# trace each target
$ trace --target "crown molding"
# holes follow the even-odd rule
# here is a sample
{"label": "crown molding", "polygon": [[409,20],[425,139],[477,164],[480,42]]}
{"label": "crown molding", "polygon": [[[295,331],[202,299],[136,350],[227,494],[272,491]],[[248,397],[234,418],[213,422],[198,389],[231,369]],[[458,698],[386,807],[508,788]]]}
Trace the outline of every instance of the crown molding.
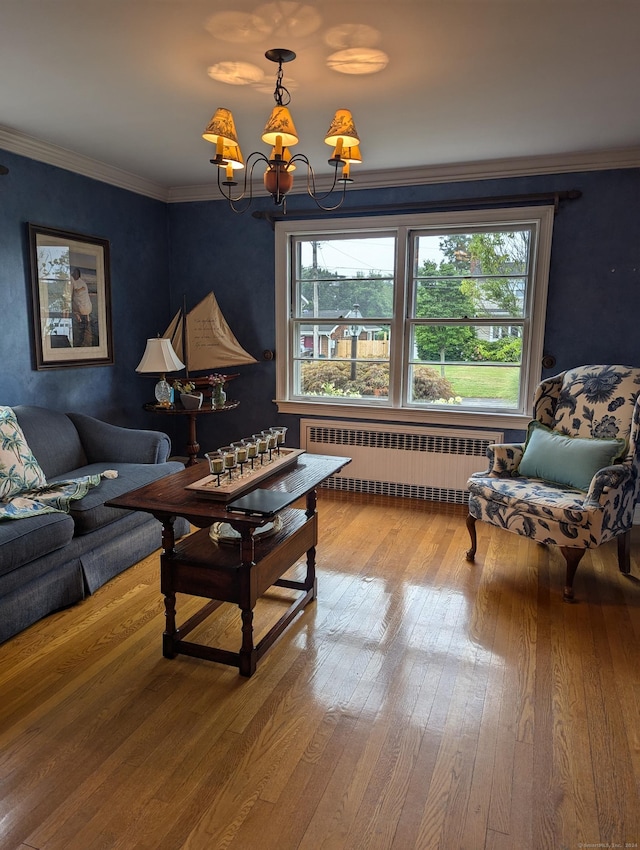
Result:
{"label": "crown molding", "polygon": [[[353,189],[387,188],[491,179],[533,175],[633,168],[640,168],[640,146],[621,149],[528,157],[510,158],[376,171],[357,172],[352,165]],[[203,186],[172,187],[168,193],[168,203],[174,203],[213,200],[221,200],[216,184]],[[290,194],[305,194],[302,186],[299,190],[293,189]],[[261,183],[255,183],[254,190],[260,191]]]}
{"label": "crown molding", "polygon": [[[499,159],[375,171],[364,171],[360,173],[354,168],[354,189],[387,188],[547,174],[634,168],[640,167],[640,146],[619,149]],[[173,203],[221,200],[216,184],[174,187],[169,189],[118,168],[5,127],[0,126],[0,148],[39,161],[50,164],[164,202]],[[262,181],[255,181],[254,190],[258,195],[262,188]],[[304,187],[292,190],[292,194],[304,194]],[[322,178],[318,178],[319,188],[322,188]]]}
{"label": "crown molding", "polygon": [[13,153],[67,170],[102,182],[165,202],[168,200],[168,192],[166,188],[131,173],[83,155],[21,133],[12,129],[0,126],[0,148]]}

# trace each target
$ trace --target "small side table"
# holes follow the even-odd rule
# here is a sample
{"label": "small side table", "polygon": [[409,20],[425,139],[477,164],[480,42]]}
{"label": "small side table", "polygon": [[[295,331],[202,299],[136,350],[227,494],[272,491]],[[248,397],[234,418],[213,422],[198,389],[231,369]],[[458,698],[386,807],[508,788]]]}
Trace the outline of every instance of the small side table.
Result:
{"label": "small side table", "polygon": [[201,407],[197,409],[186,409],[180,406],[164,407],[149,403],[144,405],[145,410],[153,413],[168,416],[188,416],[189,420],[188,425],[188,442],[186,447],[188,458],[186,465],[188,467],[194,465],[197,461],[197,457],[200,450],[200,446],[197,439],[196,425],[198,416],[219,413],[234,409],[239,406],[239,401],[227,401],[223,408],[214,408],[209,405]]}

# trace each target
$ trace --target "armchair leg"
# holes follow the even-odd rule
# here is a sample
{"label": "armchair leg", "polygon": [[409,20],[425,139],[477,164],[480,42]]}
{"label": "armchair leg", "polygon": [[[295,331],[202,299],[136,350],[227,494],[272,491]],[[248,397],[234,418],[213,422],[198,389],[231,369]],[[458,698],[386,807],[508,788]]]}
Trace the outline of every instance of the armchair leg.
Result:
{"label": "armchair leg", "polygon": [[619,571],[626,575],[629,575],[631,570],[630,565],[631,532],[631,528],[628,531],[622,534],[617,537]]}
{"label": "armchair leg", "polygon": [[582,549],[566,547],[559,547],[566,561],[566,580],[563,595],[564,601],[569,602],[574,601],[573,584],[574,578],[579,564],[587,549]]}
{"label": "armchair leg", "polygon": [[477,545],[477,540],[475,524],[476,524],[476,518],[469,513],[466,520],[466,525],[470,536],[471,546],[466,553],[466,560],[470,562],[474,562]]}

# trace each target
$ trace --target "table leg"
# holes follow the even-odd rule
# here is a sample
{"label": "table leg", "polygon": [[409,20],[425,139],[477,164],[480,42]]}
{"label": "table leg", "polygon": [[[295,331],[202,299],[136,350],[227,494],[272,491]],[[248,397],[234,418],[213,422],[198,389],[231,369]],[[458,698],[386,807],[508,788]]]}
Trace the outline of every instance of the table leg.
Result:
{"label": "table leg", "polygon": [[176,632],[175,616],[176,614],[176,595],[172,592],[165,592],[164,596],[165,614],[165,630],[163,634],[163,656],[166,658],[175,658],[174,645],[174,636]]}
{"label": "table leg", "polygon": [[253,609],[242,609],[241,613],[242,623],[242,646],[239,655],[239,671],[241,675],[248,677],[252,676],[256,669],[257,665],[257,650],[254,646],[253,639]]}
{"label": "table leg", "polygon": [[165,519],[162,524],[162,548],[166,554],[171,555],[174,553],[175,541],[174,525],[175,517],[173,516]]}
{"label": "table leg", "polygon": [[165,618],[165,630],[163,634],[163,656],[167,658],[174,658],[173,642],[176,631],[176,596],[172,584],[172,576],[169,562],[175,553],[175,535],[174,528],[175,516],[163,518],[162,525],[162,541],[163,553],[161,557],[161,588],[164,596]]}
{"label": "table leg", "polygon": [[241,536],[240,547],[241,566],[239,568],[239,606],[241,611],[242,627],[242,640],[239,655],[239,671],[242,676],[250,677],[256,671],[258,656],[253,637],[253,612],[257,599],[257,595],[254,583],[253,563],[255,558],[255,542],[250,528],[242,527],[240,531]]}
{"label": "table leg", "polygon": [[188,414],[189,426],[189,435],[188,437],[189,441],[186,448],[188,456],[186,467],[189,467],[193,465],[197,462],[197,457],[200,450],[200,446],[197,440],[196,424],[197,412],[193,411]]}
{"label": "table leg", "polygon": [[[314,601],[317,597],[317,581],[315,569],[316,546],[312,546],[307,552],[307,568],[305,581],[304,585],[306,590],[313,590],[312,598]],[[309,519],[316,513],[317,501],[317,491],[314,489],[307,494],[306,501],[306,515]]]}

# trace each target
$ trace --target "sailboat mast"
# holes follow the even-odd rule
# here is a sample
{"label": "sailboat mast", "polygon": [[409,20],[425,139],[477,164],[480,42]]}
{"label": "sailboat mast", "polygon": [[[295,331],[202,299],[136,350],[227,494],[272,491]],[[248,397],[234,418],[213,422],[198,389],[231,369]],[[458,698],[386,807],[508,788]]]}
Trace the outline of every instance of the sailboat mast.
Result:
{"label": "sailboat mast", "polygon": [[188,344],[187,337],[187,322],[186,299],[186,292],[183,297],[182,323],[183,357],[185,365],[185,370],[186,378],[189,378]]}

